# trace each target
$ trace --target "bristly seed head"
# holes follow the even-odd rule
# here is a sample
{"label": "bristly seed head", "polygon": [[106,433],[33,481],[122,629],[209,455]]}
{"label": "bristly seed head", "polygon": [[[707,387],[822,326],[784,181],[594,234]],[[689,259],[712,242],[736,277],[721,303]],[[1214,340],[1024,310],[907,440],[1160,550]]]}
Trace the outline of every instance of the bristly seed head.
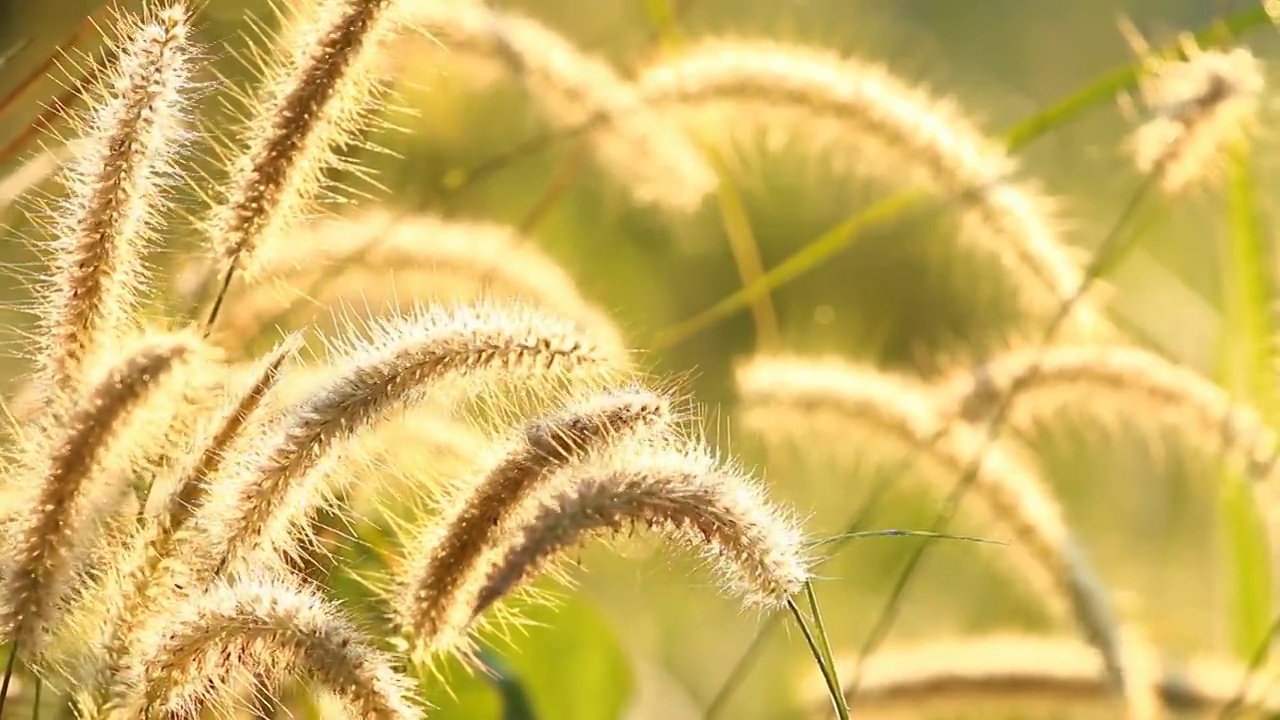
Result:
{"label": "bristly seed head", "polygon": [[15,639],[25,652],[37,652],[44,627],[56,611],[70,572],[70,552],[74,534],[83,519],[82,497],[87,483],[101,467],[102,459],[126,419],[160,384],[161,378],[177,363],[199,351],[198,341],[185,336],[164,336],[133,346],[94,384],[70,413],[58,441],[41,461],[29,513],[14,529],[15,547],[11,548],[0,599],[0,630]]}
{"label": "bristly seed head", "polygon": [[1232,144],[1242,142],[1255,127],[1266,79],[1262,63],[1247,49],[1238,47],[1227,50],[1201,50],[1191,37],[1183,37],[1184,59],[1171,60],[1153,56],[1137,32],[1130,29],[1130,43],[1143,57],[1146,72],[1138,88],[1151,117],[1134,131],[1129,144],[1137,169],[1144,173],[1155,173],[1160,186],[1169,193],[1176,193],[1198,181],[1213,177],[1221,167],[1223,154]]}
{"label": "bristly seed head", "polygon": [[701,446],[665,447],[657,444],[627,452],[604,453],[597,461],[570,466],[551,484],[553,490],[533,500],[490,567],[472,609],[473,617],[522,584],[544,571],[560,554],[594,534],[615,533],[642,524],[713,560],[726,584],[750,606],[778,607],[800,589],[808,574],[801,533],[790,518],[767,503],[753,479],[718,461]]}
{"label": "bristly seed head", "polygon": [[217,567],[234,560],[244,560],[252,550],[272,556],[289,550],[300,521],[323,500],[326,481],[343,482],[324,471],[335,448],[398,408],[426,399],[445,381],[460,381],[464,387],[476,388],[475,383],[515,380],[542,387],[570,380],[590,385],[617,374],[619,359],[596,349],[571,323],[551,318],[516,305],[439,308],[377,323],[370,339],[351,343],[332,364],[341,372],[326,385],[288,410],[278,429],[272,429],[261,451],[246,458],[231,480],[217,488],[207,521]]}
{"label": "bristly seed head", "polygon": [[461,494],[436,523],[428,527],[409,552],[396,604],[399,625],[415,646],[415,654],[424,659],[440,651],[454,649],[463,642],[480,591],[496,552],[506,543],[525,500],[545,490],[556,471],[625,438],[637,436],[661,436],[670,431],[671,412],[668,399],[643,389],[601,394],[526,424],[521,441],[471,489]]}
{"label": "bristly seed head", "polygon": [[62,177],[69,194],[53,220],[52,270],[41,309],[42,347],[39,359],[39,381],[54,420],[76,401],[90,357],[128,333],[144,277],[143,250],[154,231],[159,210],[164,207],[161,187],[174,171],[174,158],[182,143],[183,92],[189,84],[191,50],[188,43],[188,10],[180,2],[158,12],[149,20],[123,22],[118,31],[121,49],[117,63],[83,121],[85,135]]}
{"label": "bristly seed head", "polygon": [[252,274],[255,247],[296,221],[320,189],[323,174],[339,147],[351,139],[375,98],[377,86],[370,76],[374,57],[392,28],[387,11],[394,0],[326,0],[290,45],[281,48],[253,118],[246,125],[242,138],[244,151],[235,162],[228,195],[209,220],[209,234],[230,269]]}

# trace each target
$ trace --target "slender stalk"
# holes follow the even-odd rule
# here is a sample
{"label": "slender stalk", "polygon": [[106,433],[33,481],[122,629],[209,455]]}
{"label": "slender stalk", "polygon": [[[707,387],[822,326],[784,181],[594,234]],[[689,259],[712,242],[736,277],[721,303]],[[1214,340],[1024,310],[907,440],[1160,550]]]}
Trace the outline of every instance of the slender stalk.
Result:
{"label": "slender stalk", "polygon": [[[804,584],[804,591],[809,602],[815,633],[820,643],[820,648],[825,658],[829,682],[833,682],[836,689],[840,688],[840,684],[833,653],[812,580],[807,580]],[[840,718],[847,718],[849,714],[848,704],[843,692],[836,692],[834,699]]]}
{"label": "slender stalk", "polygon": [[792,615],[800,629],[825,681],[839,720],[849,720],[850,716],[848,707],[838,680],[826,661],[819,645],[802,612],[793,598],[788,598],[786,602]]}
{"label": "slender stalk", "polygon": [[6,665],[3,680],[0,684],[0,720],[4,715],[4,710],[12,676],[15,670],[18,653],[19,644],[16,639],[10,646],[10,653]]}

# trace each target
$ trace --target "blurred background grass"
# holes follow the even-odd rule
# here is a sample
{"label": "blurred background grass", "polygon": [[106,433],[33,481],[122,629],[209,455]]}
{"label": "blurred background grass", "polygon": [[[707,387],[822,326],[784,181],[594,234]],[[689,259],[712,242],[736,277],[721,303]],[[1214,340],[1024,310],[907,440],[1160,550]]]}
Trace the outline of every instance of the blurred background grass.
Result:
{"label": "blurred background grass", "polygon": [[[1247,3],[1176,0],[1046,2],[1025,0],[856,2],[852,0],[687,0],[678,25],[684,36],[759,35],[831,48],[882,61],[899,74],[952,96],[995,134],[1133,57],[1115,26],[1122,11],[1154,42],[1163,43]],[[841,531],[885,468],[879,447],[860,448],[864,464],[836,467],[818,451],[770,458],[732,423],[731,363],[757,343],[749,313],[743,312],[672,347],[652,348],[655,333],[702,310],[741,286],[713,201],[692,218],[677,220],[631,206],[621,189],[589,165],[537,224],[535,236],[578,280],[585,294],[611,311],[654,369],[679,375],[709,412],[709,433],[764,473],[776,498],[794,504],[816,537]],[[566,613],[538,615],[550,628],[502,652],[529,680],[545,717],[592,717],[623,695],[631,717],[696,718],[754,634],[759,617],[743,616],[691,562],[673,560],[653,543],[637,540],[618,553],[590,547]],[[1168,440],[1153,448],[1136,433],[1104,433],[1068,422],[1032,438],[1073,523],[1109,582],[1157,642],[1175,653],[1230,652],[1226,564],[1214,504],[1219,465]],[[988,263],[955,249],[953,215],[936,203],[868,233],[814,271],[773,294],[786,348],[804,353],[835,353],[929,376],[945,358],[977,356],[997,343],[1011,312],[1006,284]],[[477,84],[460,68],[439,66],[437,54],[402,57],[397,130],[375,132],[377,142],[396,154],[366,157],[385,189],[354,185],[395,206],[522,223],[574,146],[558,141],[456,191],[449,179],[546,130],[520,92],[509,83]],[[1222,193],[1211,189],[1161,206],[1139,249],[1110,280],[1114,313],[1171,356],[1214,375],[1220,365],[1226,216]],[[837,172],[832,158],[744,146],[733,161],[766,269],[826,229],[897,189],[853,181]],[[1065,235],[1083,251],[1096,246],[1140,182],[1120,146],[1131,125],[1114,104],[1104,104],[1037,140],[1022,153],[1025,171],[1060,200]],[[940,542],[917,577],[890,643],[993,628],[1046,628],[1045,619],[990,567],[1000,548]],[[860,539],[824,568],[820,591],[835,649],[858,647],[890,582],[917,539]],[[499,5],[537,18],[623,68],[634,67],[654,30],[649,11],[659,0],[543,0]],[[97,0],[0,0],[0,52],[20,47],[0,71],[0,98],[78,27]],[[795,683],[813,671],[796,632],[779,633],[724,717],[779,718],[796,714]],[[199,23],[211,69],[240,82],[248,75],[228,47],[242,47],[246,16],[268,17],[264,3],[210,0]],[[2,289],[16,376],[32,257],[24,239],[36,236],[28,217],[10,210],[0,256],[12,268]],[[868,522],[869,527],[924,527],[936,509],[916,483],[903,482]],[[60,87],[52,79],[36,83],[0,116],[0,143],[18,135]],[[1269,199],[1279,177],[1266,114],[1254,159],[1259,197]],[[1266,25],[1243,40],[1265,61],[1276,56],[1276,30]],[[459,699],[489,703],[465,718],[497,710],[484,689],[463,690]],[[173,250],[190,248],[194,235],[179,225],[168,234]],[[616,638],[617,650],[587,647],[602,633]],[[593,681],[585,667],[616,668]],[[213,114],[217,85],[203,101]],[[29,142],[9,166],[35,151]]]}

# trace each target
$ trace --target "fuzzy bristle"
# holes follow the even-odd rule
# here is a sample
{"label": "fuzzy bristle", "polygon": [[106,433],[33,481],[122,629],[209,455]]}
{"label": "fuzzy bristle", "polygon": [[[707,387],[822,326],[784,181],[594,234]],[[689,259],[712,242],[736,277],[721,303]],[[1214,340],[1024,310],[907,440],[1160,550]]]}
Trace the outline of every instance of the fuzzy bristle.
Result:
{"label": "fuzzy bristle", "polygon": [[593,535],[620,532],[639,526],[648,527],[713,560],[728,587],[749,606],[778,607],[800,589],[808,574],[801,533],[790,518],[769,505],[752,479],[718,460],[704,448],[656,445],[603,454],[595,461],[570,466],[549,484],[551,491],[532,499],[534,507],[523,510],[518,524],[489,573],[472,613],[478,615],[494,602],[544,571],[559,555]]}
{"label": "fuzzy bristle", "polygon": [[210,216],[208,232],[227,267],[226,272],[252,275],[256,264],[256,249],[286,231],[301,218],[322,187],[322,173],[333,163],[337,149],[352,139],[377,97],[377,86],[371,75],[377,54],[394,27],[388,12],[394,0],[324,0],[273,58],[254,114],[246,123],[239,146],[245,149],[235,159],[226,197]]}
{"label": "fuzzy bristle", "polygon": [[[283,326],[324,329],[328,315],[374,314],[425,301],[469,301],[485,298],[516,298],[578,323],[599,344],[621,351],[626,345],[613,320],[583,297],[572,277],[515,228],[491,222],[443,218],[376,208],[309,224],[296,232],[296,240],[264,246],[257,255],[260,274],[271,282],[233,284],[236,302],[221,311],[215,338],[232,348]],[[218,279],[207,267],[190,267],[179,279],[181,296],[190,300]]]}
{"label": "fuzzy bristle", "polygon": [[662,113],[646,107],[633,87],[605,61],[584,53],[560,34],[530,18],[470,3],[418,2],[405,7],[406,21],[424,32],[451,54],[476,56],[499,62],[518,78],[553,126],[571,131],[583,127],[601,166],[628,189],[636,202],[682,213],[694,212],[719,183],[714,170],[678,126]]}
{"label": "fuzzy bristle", "polygon": [[1151,116],[1135,130],[1128,143],[1138,171],[1154,174],[1165,192],[1175,193],[1201,180],[1213,177],[1222,166],[1225,153],[1229,146],[1242,140],[1255,130],[1266,79],[1262,63],[1247,49],[1238,47],[1227,50],[1202,50],[1192,40],[1184,43],[1185,59],[1169,60],[1149,56],[1145,58],[1146,72],[1140,83],[1141,96]]}
{"label": "fuzzy bristle", "polygon": [[269,557],[288,550],[301,520],[324,500],[327,464],[334,449],[396,409],[430,397],[443,381],[522,380],[538,386],[576,380],[598,381],[616,373],[619,365],[613,357],[596,349],[572,326],[516,305],[439,308],[377,323],[369,340],[356,340],[330,364],[340,371],[329,382],[287,410],[278,428],[270,430],[259,451],[249,453],[235,473],[217,489],[205,519],[217,566],[246,559],[252,551],[262,551]]}
{"label": "fuzzy bristle", "polygon": [[[250,381],[228,406],[220,420],[182,467],[158,510],[143,517],[141,526],[130,542],[126,551],[117,559],[104,594],[108,599],[108,616],[104,621],[104,641],[96,674],[91,712],[107,711],[109,703],[119,703],[128,690],[123,686],[129,649],[144,615],[165,603],[173,593],[166,587],[152,587],[164,566],[181,573],[182,563],[171,563],[175,539],[208,496],[210,483],[232,445],[280,377],[281,366],[296,349],[294,341],[286,341],[260,363]],[[185,578],[167,577],[162,579],[181,586]]]}
{"label": "fuzzy bristle", "polygon": [[[960,708],[968,708],[970,716],[977,717],[1013,708],[1039,716],[1054,716],[1069,709],[1106,710],[1111,717],[1123,713],[1122,699],[1115,693],[1099,660],[1084,643],[1066,638],[1011,634],[935,640],[908,647],[886,649],[868,658],[858,670],[859,685],[845,690],[862,717],[898,717],[935,711],[951,717]],[[1164,710],[1198,716],[1227,711],[1238,697],[1237,710],[1273,714],[1280,710],[1280,697],[1272,690],[1264,672],[1255,677],[1239,664],[1208,658],[1180,664],[1161,658],[1156,667],[1156,694]],[[830,717],[830,700],[824,697],[813,706],[827,706],[814,717]],[[837,666],[850,671],[857,663],[838,658]],[[815,686],[809,694],[815,698],[826,693]]]}
{"label": "fuzzy bristle", "polygon": [[6,559],[10,566],[5,573],[0,604],[0,628],[26,651],[38,653],[43,634],[57,610],[70,573],[69,552],[78,529],[85,521],[84,497],[87,484],[102,470],[113,444],[124,429],[126,420],[159,386],[175,365],[200,352],[198,341],[185,336],[161,336],[129,347],[72,409],[58,441],[32,471],[34,496],[23,506],[29,509],[13,530],[14,544]]}
{"label": "fuzzy bristle", "polygon": [[[829,139],[851,148],[860,169],[896,181],[905,176],[948,196],[954,196],[962,209],[962,238],[997,256],[1008,270],[1028,310],[1048,315],[1079,290],[1083,276],[1057,232],[1046,199],[1016,176],[1016,163],[953,104],[899,78],[882,66],[805,47],[760,40],[709,40],[688,46],[646,68],[636,81],[641,100],[654,107],[676,111],[724,110],[710,133],[722,137],[728,128],[779,127],[809,143]],[[1110,325],[1093,304],[1078,303],[1072,315],[1081,331],[1091,334],[1104,333]]]}
{"label": "fuzzy bristle", "polygon": [[866,428],[915,449],[942,466],[949,485],[971,476],[972,492],[987,506],[989,520],[1012,534],[1030,555],[1030,568],[1050,608],[1068,606],[1085,637],[1099,650],[1116,681],[1123,679],[1118,626],[1103,584],[1074,536],[1052,492],[1033,469],[998,442],[989,442],[977,428],[962,422],[948,422],[935,410],[926,392],[890,375],[832,358],[806,358],[782,356],[756,356],[738,365],[736,379],[748,425],[761,434],[799,436],[809,449],[826,438],[843,442],[851,429]]}
{"label": "fuzzy bristle", "polygon": [[171,688],[185,684],[179,679],[196,674],[225,678],[236,666],[209,655],[209,649],[257,648],[269,652],[264,656],[256,652],[237,653],[243,658],[270,657],[254,669],[276,683],[299,671],[342,699],[350,716],[370,720],[400,720],[420,717],[422,711],[413,703],[410,682],[394,670],[388,658],[348,621],[339,609],[317,593],[283,580],[247,579],[232,585],[218,583],[184,607],[177,608],[141,647],[136,662],[140,677],[135,685],[141,690],[132,700],[132,711],[146,714],[191,712],[193,708],[171,707]]}
{"label": "fuzzy bristle", "polygon": [[558,470],[619,439],[638,434],[662,434],[671,420],[668,400],[651,392],[642,390],[603,394],[526,424],[521,440],[471,489],[465,492],[410,546],[396,601],[397,621],[414,646],[416,656],[426,659],[439,652],[456,649],[463,641],[491,562],[512,531],[518,510],[525,499],[542,490]]}
{"label": "fuzzy bristle", "polygon": [[53,417],[75,403],[93,354],[115,345],[132,327],[145,276],[144,251],[157,226],[158,214],[165,204],[162,189],[174,173],[176,156],[184,141],[182,122],[191,58],[187,7],[176,3],[141,21],[123,21],[118,29],[119,59],[81,123],[84,135],[62,178],[68,194],[53,219],[52,267],[40,304],[43,343],[38,358],[38,380]]}

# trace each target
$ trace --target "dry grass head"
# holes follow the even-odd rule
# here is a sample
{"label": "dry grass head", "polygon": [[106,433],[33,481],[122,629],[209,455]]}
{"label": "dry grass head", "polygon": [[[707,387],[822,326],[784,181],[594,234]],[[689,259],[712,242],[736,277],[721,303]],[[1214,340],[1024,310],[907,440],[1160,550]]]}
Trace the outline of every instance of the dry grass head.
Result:
{"label": "dry grass head", "polygon": [[1065,411],[1084,412],[1096,427],[1110,427],[1122,420],[1141,429],[1152,430],[1171,426],[1179,430],[1190,446],[1206,447],[1211,453],[1220,455],[1257,483],[1277,487],[1279,440],[1260,411],[1195,370],[1142,348],[1116,345],[1069,345],[1041,348],[1021,345],[995,355],[975,368],[962,369],[937,382],[933,391],[940,412],[976,422],[985,419],[1007,391],[1016,384],[1021,388],[1009,416],[1013,426],[1025,429]]}
{"label": "dry grass head", "polygon": [[[719,183],[692,135],[750,128],[832,149],[878,180],[908,181],[957,202],[962,242],[995,256],[1009,272],[1028,320],[1055,313],[1085,282],[1045,197],[1021,177],[1012,156],[954,103],[873,63],[776,42],[709,39],[663,54],[632,82],[537,21],[472,3],[321,0],[303,4],[261,59],[266,66],[203,228],[218,258],[180,287],[181,300],[215,299],[200,337],[187,331],[139,336],[148,286],[144,257],[187,136],[181,121],[193,65],[186,6],[177,3],[121,23],[113,67],[68,150],[65,200],[53,213],[52,269],[44,281],[31,421],[13,429],[15,451],[0,458],[0,590],[0,630],[27,667],[56,680],[84,718],[190,717],[237,711],[245,690],[274,702],[296,680],[328,690],[342,714],[360,718],[419,718],[418,688],[400,669],[426,670],[449,653],[469,658],[477,631],[585,541],[644,528],[702,556],[746,609],[779,610],[810,578],[809,548],[794,516],[769,502],[759,481],[691,436],[670,393],[639,382],[623,334],[527,236],[503,225],[374,207],[308,225],[307,217],[330,192],[329,170],[351,170],[340,156],[377,114],[387,45],[402,22],[415,25],[451,53],[497,63],[520,82],[557,132],[584,135],[601,166],[641,204],[689,215]],[[872,655],[859,670],[858,712],[1028,698],[1059,705],[1127,700],[1131,717],[1147,719],[1166,709],[1217,710],[1241,686],[1248,706],[1280,712],[1280,702],[1241,668],[1181,670],[1115,620],[1107,593],[1033,462],[977,425],[998,395],[1036,371],[1013,415],[1015,425],[1085,388],[1165,420],[1175,415],[1198,437],[1222,436],[1256,479],[1273,480],[1280,441],[1260,415],[1197,374],[1130,347],[1095,346],[1006,353],[972,374],[932,385],[834,359],[756,355],[736,368],[746,424],[766,437],[796,437],[807,453],[886,442],[924,456],[944,492],[970,473],[985,520],[1015,540],[1016,577],[1080,627],[1085,643],[1033,638],[982,638]],[[1137,162],[1175,190],[1252,124],[1264,78],[1252,54],[1188,49],[1186,62],[1153,61],[1141,91],[1157,117],[1136,134]],[[376,637],[357,627],[303,554],[342,546],[344,525],[372,527],[401,551],[353,537],[380,573],[370,582],[393,637]],[[1115,332],[1094,302],[1074,305],[1074,326],[1088,336]],[[260,356],[256,342],[295,324],[305,328]],[[473,425],[477,417],[514,419],[497,438]],[[325,351],[316,363],[292,362],[306,338]],[[400,513],[431,498],[427,517]]]}
{"label": "dry grass head", "polygon": [[[137,662],[136,693],[126,716],[189,716],[197,702],[214,698],[173,697],[172,688],[189,686],[191,677],[219,678],[240,665],[226,662],[227,655],[209,655],[210,648],[244,659],[270,658],[253,669],[265,673],[271,682],[278,683],[298,672],[341,698],[350,717],[387,720],[421,717],[409,680],[395,671],[388,657],[346,618],[340,608],[313,591],[283,579],[244,579],[233,585],[218,583],[161,621],[144,640]],[[217,693],[228,689],[213,685]]]}
{"label": "dry grass head", "polygon": [[[214,337],[232,352],[281,327],[304,327],[313,332],[323,332],[357,317],[407,311],[424,302],[468,301],[515,298],[576,322],[599,344],[622,353],[627,345],[613,321],[581,295],[572,277],[538,249],[536,242],[508,226],[490,222],[452,219],[374,208],[311,223],[292,234],[291,241],[264,246],[256,255],[262,282],[234,281],[229,291],[235,294],[235,303],[222,309]],[[191,263],[178,278],[178,295],[190,304],[216,284],[220,270],[205,263]]]}
{"label": "dry grass head", "polygon": [[60,177],[66,188],[65,198],[51,214],[50,270],[38,299],[41,344],[37,351],[37,377],[43,395],[53,403],[49,410],[55,424],[75,401],[94,355],[115,344],[136,325],[135,318],[145,278],[144,251],[157,230],[158,214],[165,206],[163,189],[175,173],[175,159],[185,140],[182,124],[191,60],[187,7],[177,2],[139,20],[121,19],[114,45],[119,59],[90,100],[88,113],[76,123],[83,138]]}
{"label": "dry grass head", "polygon": [[[956,198],[962,213],[961,241],[998,256],[1018,288],[1024,308],[1035,316],[1048,316],[1080,287],[1082,276],[1067,245],[1060,239],[1048,200],[1016,175],[1016,165],[1007,153],[951,102],[902,79],[883,66],[810,48],[765,40],[712,39],[692,44],[648,66],[636,80],[639,95],[648,105],[690,115],[713,137],[724,137],[729,130],[755,127],[785,133],[786,139],[818,144],[827,153],[832,145],[858,159],[856,169],[896,183],[905,176],[945,196]],[[1091,335],[1108,332],[1109,324],[1095,305],[1080,302],[1074,312],[1078,330]]]}
{"label": "dry grass head", "polygon": [[548,490],[529,499],[491,567],[472,612],[477,616],[492,604],[553,567],[558,557],[594,536],[623,533],[641,526],[655,531],[679,545],[698,552],[714,565],[724,586],[749,607],[778,608],[808,580],[808,562],[801,533],[792,517],[768,503],[756,481],[698,444],[645,438],[618,444],[561,470],[548,484]]}
{"label": "dry grass head", "polygon": [[[1074,710],[1118,716],[1124,712],[1123,697],[1116,695],[1099,658],[1088,646],[1068,638],[1014,634],[991,635],[926,641],[913,646],[886,649],[869,657],[859,670],[860,684],[849,696],[862,717],[915,717],[940,713],[950,716],[981,717],[1000,711],[1016,711],[1037,716],[1055,716]],[[1266,672],[1251,678],[1243,665],[1223,659],[1203,658],[1183,662],[1158,657],[1156,664],[1156,692],[1162,711],[1191,716],[1209,716],[1223,710],[1245,688],[1240,710],[1273,713],[1280,707],[1280,696],[1262,680]],[[813,682],[805,682],[817,717],[830,717],[830,702]],[[837,659],[842,678],[857,661]]]}
{"label": "dry grass head", "polygon": [[847,443],[849,437],[873,433],[893,440],[934,461],[943,471],[935,477],[946,484],[939,494],[944,496],[953,484],[972,474],[971,492],[984,504],[988,521],[1012,535],[1015,551],[1026,553],[1024,564],[1016,569],[1019,577],[1030,580],[1051,610],[1067,609],[1091,644],[1098,649],[1118,683],[1123,677],[1118,627],[1105,587],[1072,533],[1057,499],[1032,466],[1022,461],[1000,442],[990,442],[979,428],[944,417],[938,413],[924,389],[889,374],[836,359],[760,355],[740,363],[735,373],[746,425],[762,435],[799,437],[811,452],[817,443]]}
{"label": "dry grass head", "polygon": [[1241,145],[1256,128],[1266,80],[1263,63],[1244,47],[1202,50],[1189,35],[1182,38],[1183,58],[1165,58],[1154,55],[1139,33],[1126,21],[1122,26],[1133,49],[1143,60],[1145,73],[1138,88],[1149,116],[1132,134],[1127,145],[1138,171],[1154,174],[1165,192],[1176,193],[1199,182],[1213,179],[1221,170],[1226,152],[1235,145]]}
{"label": "dry grass head", "polygon": [[615,359],[601,352],[572,325],[517,306],[434,307],[399,318],[379,320],[368,337],[341,342],[330,365],[340,370],[329,382],[291,407],[276,428],[267,428],[260,449],[248,453],[211,500],[202,529],[209,534],[215,567],[247,560],[251,553],[268,559],[295,546],[300,523],[335,489],[325,482],[343,482],[343,477],[326,472],[342,444],[396,410],[430,397],[443,382],[460,382],[463,387],[493,379],[523,379],[532,384],[572,381],[597,381],[618,371]]}
{"label": "dry grass head", "polygon": [[428,35],[432,44],[439,44],[448,54],[499,63],[519,80],[553,127],[566,130],[586,129],[588,141],[600,165],[630,192],[634,202],[686,214],[698,209],[705,197],[716,189],[717,175],[698,149],[663,112],[646,107],[633,85],[621,77],[606,61],[583,52],[560,34],[531,18],[486,7],[480,3],[416,2],[405,6],[406,22]]}
{"label": "dry grass head", "polygon": [[[8,559],[0,608],[0,627],[18,645],[36,653],[68,587],[73,547],[77,544],[76,535],[94,513],[86,485],[120,458],[112,458],[115,442],[124,434],[131,414],[154,393],[163,396],[164,379],[176,365],[199,353],[198,340],[182,335],[148,339],[127,348],[116,363],[109,364],[67,416],[66,425],[57,441],[50,443],[48,452],[30,469],[31,496],[19,506],[30,509],[11,527],[15,549]],[[153,427],[133,429],[144,433],[154,431]]]}
{"label": "dry grass head", "polygon": [[517,441],[471,488],[463,488],[443,505],[443,512],[407,545],[392,604],[397,621],[416,657],[425,662],[442,653],[466,648],[466,632],[472,620],[488,571],[519,520],[522,507],[528,498],[547,492],[559,469],[573,464],[585,456],[631,435],[664,435],[672,420],[669,400],[648,390],[636,389],[592,395],[553,414],[526,422]]}
{"label": "dry grass head", "polygon": [[323,187],[323,174],[335,161],[337,151],[359,132],[376,99],[378,86],[374,79],[379,53],[395,27],[388,11],[392,0],[322,0],[286,38],[289,42],[274,47],[258,97],[252,99],[237,146],[243,150],[229,153],[232,172],[224,199],[215,207],[208,221],[208,233],[227,267],[251,277],[256,266],[256,250],[277,240],[302,218]]}

